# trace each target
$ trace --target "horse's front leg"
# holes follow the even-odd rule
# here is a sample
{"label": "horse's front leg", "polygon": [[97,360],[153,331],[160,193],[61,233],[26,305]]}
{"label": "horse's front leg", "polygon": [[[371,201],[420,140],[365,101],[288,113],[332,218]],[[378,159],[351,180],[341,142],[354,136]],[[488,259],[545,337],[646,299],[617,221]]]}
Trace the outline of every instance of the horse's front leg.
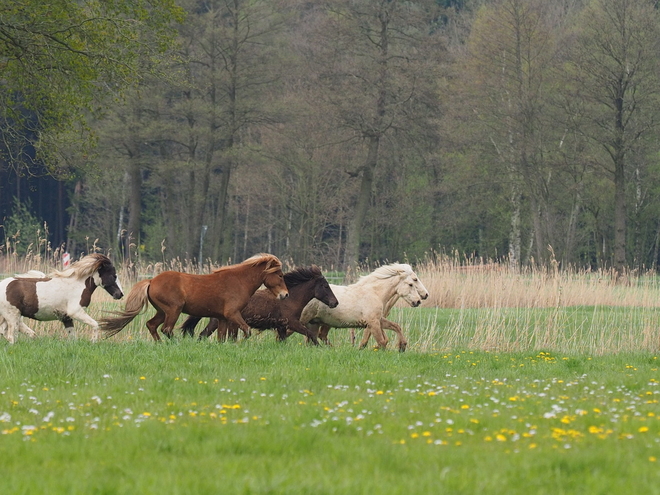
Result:
{"label": "horse's front leg", "polygon": [[246,339],[250,337],[251,333],[249,325],[247,324],[239,311],[226,315],[226,321],[228,329],[231,330],[233,326],[233,328],[240,328],[243,332]]}
{"label": "horse's front leg", "polygon": [[21,320],[20,325],[20,331],[25,334],[30,338],[34,338],[36,335],[35,331],[29,327],[24,323]]}
{"label": "horse's front leg", "polygon": [[387,319],[383,317],[381,320],[381,328],[385,329],[386,328],[394,331],[397,335],[397,342],[400,352],[404,352],[407,348],[408,342],[403,333],[401,328],[398,324]]}
{"label": "horse's front leg", "polygon": [[93,331],[92,337],[92,341],[94,342],[98,341],[99,333],[99,326],[97,322],[87,314],[82,307],[62,317],[61,320],[64,324],[69,336],[74,335],[73,328],[73,323],[72,318],[77,320],[92,327]]}
{"label": "horse's front leg", "polygon": [[290,319],[288,323],[288,329],[296,332],[301,334],[306,337],[307,342],[311,341],[314,345],[318,346],[319,344],[317,339],[316,332],[311,331],[299,321],[294,319]]}

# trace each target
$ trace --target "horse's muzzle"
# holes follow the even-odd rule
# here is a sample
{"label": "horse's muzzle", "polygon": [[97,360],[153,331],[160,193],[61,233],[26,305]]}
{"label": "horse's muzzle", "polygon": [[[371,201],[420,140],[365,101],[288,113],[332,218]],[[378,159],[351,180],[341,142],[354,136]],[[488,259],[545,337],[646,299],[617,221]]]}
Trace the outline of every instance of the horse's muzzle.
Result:
{"label": "horse's muzzle", "polygon": [[279,299],[282,300],[287,299],[285,298],[289,297],[289,293],[287,292],[280,292],[278,296]]}
{"label": "horse's muzzle", "polygon": [[412,303],[412,307],[417,307],[421,305],[421,300],[417,301],[416,301]]}
{"label": "horse's muzzle", "polygon": [[338,301],[334,301],[328,304],[329,309],[330,308],[334,308],[338,306],[339,302]]}
{"label": "horse's muzzle", "polygon": [[124,295],[122,291],[115,291],[117,292],[113,292],[112,297],[115,299],[121,299]]}

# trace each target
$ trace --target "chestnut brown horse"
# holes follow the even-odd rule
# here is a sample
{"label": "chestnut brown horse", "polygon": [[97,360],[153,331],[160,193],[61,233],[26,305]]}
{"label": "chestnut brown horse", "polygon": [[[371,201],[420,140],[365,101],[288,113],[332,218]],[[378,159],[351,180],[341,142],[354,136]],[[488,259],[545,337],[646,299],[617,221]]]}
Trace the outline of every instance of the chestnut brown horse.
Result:
{"label": "chestnut brown horse", "polygon": [[[300,316],[307,303],[313,299],[317,299],[331,308],[337,307],[338,301],[318,266],[313,265],[308,268],[298,268],[284,275],[284,279],[289,291],[289,297],[282,301],[278,300],[267,290],[257,290],[241,313],[247,324],[252,328],[260,330],[275,329],[278,334],[278,340],[284,340],[288,330],[300,333],[318,345],[317,339],[300,321]],[[213,317],[200,335],[200,339],[209,336],[218,328],[218,340],[224,340],[228,337],[236,341],[238,333],[238,326],[222,322]],[[183,334],[194,335],[194,328],[201,318],[189,315],[182,327]]]}
{"label": "chestnut brown horse", "polygon": [[162,332],[171,338],[178,318],[182,312],[197,317],[212,317],[228,321],[249,333],[249,327],[241,315],[241,311],[255,291],[263,284],[279,299],[288,298],[288,290],[284,281],[281,261],[272,254],[258,254],[238,264],[222,267],[207,275],[188,274],[174,271],[163,272],[152,279],[138,282],[127,296],[124,312],[117,312],[118,317],[101,319],[101,329],[109,336],[115,335],[146,308],[149,301],[157,312],[146,324],[153,338],[159,342],[158,327],[162,324]]}

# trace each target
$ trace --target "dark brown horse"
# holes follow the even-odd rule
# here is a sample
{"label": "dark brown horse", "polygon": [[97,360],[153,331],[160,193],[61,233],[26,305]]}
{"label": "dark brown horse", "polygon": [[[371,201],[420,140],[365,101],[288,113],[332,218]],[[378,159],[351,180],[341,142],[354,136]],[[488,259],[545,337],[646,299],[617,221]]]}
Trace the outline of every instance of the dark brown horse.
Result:
{"label": "dark brown horse", "polygon": [[288,290],[284,281],[281,261],[271,254],[258,254],[239,264],[222,267],[207,275],[199,275],[170,271],[164,272],[149,280],[145,280],[136,284],[127,296],[125,309],[116,317],[101,320],[101,329],[109,336],[115,335],[146,308],[149,301],[158,312],[146,324],[153,338],[159,342],[158,327],[163,324],[161,331],[171,339],[176,322],[181,312],[198,317],[212,317],[228,321],[249,333],[249,327],[241,315],[241,311],[255,291],[263,284],[279,299],[288,298]]}
{"label": "dark brown horse", "polygon": [[[338,302],[327,281],[317,266],[313,265],[308,268],[299,268],[283,275],[289,292],[289,297],[282,301],[276,299],[269,291],[259,290],[251,297],[249,302],[241,313],[247,324],[252,328],[260,330],[275,329],[278,333],[278,340],[285,340],[288,330],[297,332],[309,338],[314,344],[318,345],[317,339],[299,320],[303,309],[309,301],[315,298],[331,308],[337,307]],[[209,336],[218,328],[218,340],[223,340],[229,337],[236,340],[239,326],[212,318],[208,325],[200,335],[200,339]],[[194,335],[194,328],[201,318],[193,316],[189,316],[182,326],[183,334]]]}

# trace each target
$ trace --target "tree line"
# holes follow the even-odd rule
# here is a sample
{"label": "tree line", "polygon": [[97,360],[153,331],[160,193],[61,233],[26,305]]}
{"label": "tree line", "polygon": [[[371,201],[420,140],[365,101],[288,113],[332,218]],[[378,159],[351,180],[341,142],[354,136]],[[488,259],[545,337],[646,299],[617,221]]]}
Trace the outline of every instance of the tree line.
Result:
{"label": "tree line", "polygon": [[[323,2],[292,0],[128,0],[113,2],[61,2],[59,23],[44,26],[23,45],[42,66],[57,73],[56,84],[39,85],[42,72],[22,73],[28,66],[12,43],[38,22],[20,9],[0,26],[1,51],[6,60],[18,60],[4,71],[3,173],[17,181],[43,166],[66,187],[66,248],[74,252],[86,249],[90,237],[129,261],[179,258],[237,262],[257,252],[270,252],[299,264],[315,263],[344,268],[364,261],[417,259],[443,251],[510,262],[513,266],[557,264],[593,268],[656,268],[660,237],[657,121],[660,114],[660,20],[655,0],[339,0]],[[78,34],[75,17],[121,21],[83,24],[92,34]],[[60,53],[48,44],[50,30],[70,44]],[[42,5],[35,0],[20,0],[21,6]],[[5,34],[13,24],[25,27]]]}

